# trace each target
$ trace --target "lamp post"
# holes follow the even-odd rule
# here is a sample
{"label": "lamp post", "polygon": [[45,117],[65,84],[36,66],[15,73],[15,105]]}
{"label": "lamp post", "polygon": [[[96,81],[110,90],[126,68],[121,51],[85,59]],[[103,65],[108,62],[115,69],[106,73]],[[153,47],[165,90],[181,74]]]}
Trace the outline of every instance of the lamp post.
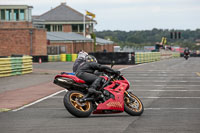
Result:
{"label": "lamp post", "polygon": [[83,13],[83,32],[84,38],[86,36],[85,29],[85,17],[86,17]]}

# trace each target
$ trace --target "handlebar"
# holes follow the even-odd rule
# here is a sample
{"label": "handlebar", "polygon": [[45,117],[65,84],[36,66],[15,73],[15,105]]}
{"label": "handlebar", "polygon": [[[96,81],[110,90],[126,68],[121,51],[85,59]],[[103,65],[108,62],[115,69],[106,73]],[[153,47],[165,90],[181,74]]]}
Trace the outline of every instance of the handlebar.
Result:
{"label": "handlebar", "polygon": [[120,75],[113,74],[115,75],[108,76],[108,80],[102,85],[101,89],[102,89],[109,84],[111,80],[118,79],[121,75],[122,77],[121,73]]}
{"label": "handlebar", "polygon": [[113,80],[120,79],[118,78],[123,75],[119,74],[121,75],[114,74],[110,76],[108,76],[108,81],[111,82],[109,81]]}

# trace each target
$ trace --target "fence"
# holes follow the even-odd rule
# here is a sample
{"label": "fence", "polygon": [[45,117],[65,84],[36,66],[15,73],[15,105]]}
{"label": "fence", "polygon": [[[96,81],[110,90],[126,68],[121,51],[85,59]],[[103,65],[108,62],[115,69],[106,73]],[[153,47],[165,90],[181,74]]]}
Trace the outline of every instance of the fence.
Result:
{"label": "fence", "polygon": [[32,57],[28,56],[24,56],[22,57],[14,57],[0,58],[0,77],[4,77],[9,76],[19,75],[29,73],[31,73],[33,68],[32,67]]}

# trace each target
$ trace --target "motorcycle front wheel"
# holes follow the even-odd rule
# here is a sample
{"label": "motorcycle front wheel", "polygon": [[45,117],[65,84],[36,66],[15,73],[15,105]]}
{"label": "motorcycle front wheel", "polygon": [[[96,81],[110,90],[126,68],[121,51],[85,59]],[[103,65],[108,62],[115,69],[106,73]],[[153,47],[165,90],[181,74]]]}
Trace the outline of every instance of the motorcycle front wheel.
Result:
{"label": "motorcycle front wheel", "polygon": [[[130,115],[135,116],[139,116],[143,113],[144,109],[144,107],[142,101],[135,95],[130,92],[128,92],[126,91],[124,95],[124,111]],[[130,96],[132,97],[129,97]]]}
{"label": "motorcycle front wheel", "polygon": [[73,115],[77,117],[86,117],[90,116],[91,112],[92,114],[93,108],[92,103],[88,101],[84,102],[85,103],[81,103],[80,104],[79,99],[83,98],[84,94],[82,92],[76,91],[68,91],[65,95],[63,100],[65,108]]}

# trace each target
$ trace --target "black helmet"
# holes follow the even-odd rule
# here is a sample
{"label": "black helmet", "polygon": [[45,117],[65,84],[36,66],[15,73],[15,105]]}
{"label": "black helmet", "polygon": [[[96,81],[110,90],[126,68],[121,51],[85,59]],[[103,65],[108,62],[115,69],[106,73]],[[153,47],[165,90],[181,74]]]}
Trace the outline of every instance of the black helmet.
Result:
{"label": "black helmet", "polygon": [[97,60],[94,56],[90,55],[87,55],[85,58],[86,62],[96,62],[97,64]]}

